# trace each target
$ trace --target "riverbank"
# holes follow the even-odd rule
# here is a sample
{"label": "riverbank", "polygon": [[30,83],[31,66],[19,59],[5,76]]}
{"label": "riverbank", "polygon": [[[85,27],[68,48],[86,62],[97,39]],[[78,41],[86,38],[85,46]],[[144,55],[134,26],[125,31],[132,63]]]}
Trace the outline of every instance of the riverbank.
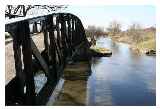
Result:
{"label": "riverbank", "polygon": [[151,50],[156,51],[156,41],[154,39],[150,39],[150,40],[139,42],[141,43],[133,44],[131,45],[131,49],[136,50],[137,50],[142,53],[146,53],[151,51],[153,51]]}
{"label": "riverbank", "polygon": [[132,36],[127,34],[127,32],[124,32],[117,35],[111,36],[110,36],[112,40],[118,42],[125,43],[129,44],[131,49],[136,52],[144,54],[151,53],[149,52],[154,51],[155,53],[156,49],[156,42],[155,35],[156,37],[156,32],[152,30],[148,30],[150,31],[143,31],[142,35],[138,37],[142,37],[143,38],[139,41],[137,41],[133,40],[133,37]]}

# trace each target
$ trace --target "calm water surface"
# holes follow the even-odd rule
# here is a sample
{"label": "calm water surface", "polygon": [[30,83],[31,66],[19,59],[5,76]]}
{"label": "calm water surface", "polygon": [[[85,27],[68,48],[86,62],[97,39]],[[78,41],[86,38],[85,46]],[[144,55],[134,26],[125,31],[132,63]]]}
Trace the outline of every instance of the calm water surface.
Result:
{"label": "calm water surface", "polygon": [[87,85],[87,105],[155,105],[156,103],[156,67],[155,69],[156,63],[156,57],[151,56],[139,55],[135,53],[130,50],[128,45],[127,44],[117,43],[113,42],[111,39],[107,38],[99,38],[97,41],[97,45],[103,47],[105,47],[111,49],[113,53],[111,57],[93,58],[92,61],[92,75],[89,77]]}

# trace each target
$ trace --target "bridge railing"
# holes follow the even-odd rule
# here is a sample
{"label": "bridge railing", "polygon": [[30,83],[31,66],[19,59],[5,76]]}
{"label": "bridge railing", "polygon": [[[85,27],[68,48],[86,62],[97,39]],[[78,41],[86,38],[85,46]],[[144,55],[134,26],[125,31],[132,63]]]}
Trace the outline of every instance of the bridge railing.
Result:
{"label": "bridge railing", "polygon": [[[63,70],[68,60],[72,60],[72,56],[75,54],[77,47],[83,43],[89,47],[89,44],[86,38],[85,31],[81,22],[79,18],[73,14],[65,13],[55,13],[53,14],[47,15],[33,18],[25,19],[18,21],[14,21],[10,22],[5,25],[5,31],[10,33],[13,39],[13,47],[15,64],[16,76],[6,85],[5,90],[5,99],[6,105],[44,105],[50,95],[54,89],[54,87],[62,75],[63,74]],[[44,71],[47,81],[39,93],[35,91],[35,86],[34,75],[40,69]],[[43,33],[44,41],[44,49],[41,53],[32,39],[32,36],[41,32]],[[37,66],[39,67],[34,67]]]}

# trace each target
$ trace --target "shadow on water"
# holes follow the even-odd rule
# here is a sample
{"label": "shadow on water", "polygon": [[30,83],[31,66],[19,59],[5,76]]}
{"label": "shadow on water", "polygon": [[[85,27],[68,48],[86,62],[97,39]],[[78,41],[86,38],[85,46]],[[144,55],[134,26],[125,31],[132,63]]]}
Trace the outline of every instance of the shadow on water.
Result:
{"label": "shadow on water", "polygon": [[52,104],[50,105],[63,106],[82,106],[86,105],[87,100],[86,102],[86,100],[87,96],[86,98],[87,94],[86,92],[87,90],[87,81],[83,80],[65,80],[65,83],[64,81],[63,87],[59,94],[57,98],[56,98],[57,100]]}
{"label": "shadow on water", "polygon": [[156,63],[156,57],[141,55],[135,53],[130,50],[128,45],[126,44],[112,42],[112,40],[107,38],[101,38],[97,40],[97,45],[103,47],[105,47],[111,49],[113,53],[111,57],[92,58],[92,62],[91,69],[92,72],[87,81],[85,80],[76,80],[72,81],[68,80],[65,80],[62,90],[57,98],[56,102],[55,103],[51,103],[51,105],[96,105],[94,106],[100,105],[104,106],[109,105],[118,106],[116,105],[135,106],[139,105],[142,106],[142,105],[149,106],[156,105],[156,73],[155,69]]}
{"label": "shadow on water", "polygon": [[97,45],[100,46],[110,48],[113,52],[113,53],[112,57],[108,58],[107,57],[97,58],[92,59],[92,74],[88,81],[88,105],[155,105],[156,103],[156,73],[155,69],[156,63],[156,58],[143,55],[140,55],[135,53],[130,50],[128,45],[126,44],[112,42],[112,40],[105,38],[101,38],[97,41]]}

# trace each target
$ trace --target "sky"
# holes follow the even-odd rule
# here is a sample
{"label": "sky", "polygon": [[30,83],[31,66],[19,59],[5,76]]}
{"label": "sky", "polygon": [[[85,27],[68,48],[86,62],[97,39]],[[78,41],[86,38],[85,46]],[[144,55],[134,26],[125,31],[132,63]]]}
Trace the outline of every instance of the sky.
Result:
{"label": "sky", "polygon": [[65,11],[73,14],[79,17],[81,20],[85,28],[89,27],[87,26],[89,25],[93,25],[102,27],[106,28],[109,24],[110,22],[115,21],[120,22],[122,26],[122,30],[126,30],[129,26],[130,25],[134,23],[137,23],[142,25],[142,27],[146,27],[155,26],[156,24],[156,10],[154,6],[146,5],[129,5],[125,6],[120,5],[114,6],[109,5],[103,6],[81,6],[69,5],[67,9]]}

